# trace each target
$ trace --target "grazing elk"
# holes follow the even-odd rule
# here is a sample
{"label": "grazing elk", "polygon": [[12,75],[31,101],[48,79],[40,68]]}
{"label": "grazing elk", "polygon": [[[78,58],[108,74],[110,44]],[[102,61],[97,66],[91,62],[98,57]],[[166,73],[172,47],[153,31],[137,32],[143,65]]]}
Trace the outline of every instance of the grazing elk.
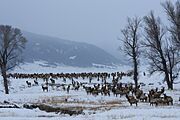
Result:
{"label": "grazing elk", "polygon": [[67,89],[67,93],[69,93],[70,87],[70,85],[68,85]]}
{"label": "grazing elk", "polygon": [[37,80],[34,80],[34,84],[37,85],[39,85]]}
{"label": "grazing elk", "polygon": [[154,103],[157,107],[158,103],[157,98],[153,98],[150,96],[149,95],[149,99],[150,107],[152,105],[153,107]]}
{"label": "grazing elk", "polygon": [[44,93],[45,89],[48,93],[48,86],[46,85],[42,85],[42,89]]}
{"label": "grazing elk", "polygon": [[168,95],[164,94],[164,99],[166,102],[168,106],[170,102],[172,106],[173,104],[173,98],[170,96],[166,96]]}
{"label": "grazing elk", "polygon": [[55,80],[51,78],[50,79],[51,83],[54,84],[55,84]]}
{"label": "grazing elk", "polygon": [[147,102],[147,97],[145,93],[140,96],[139,100],[143,102]]}
{"label": "grazing elk", "polygon": [[160,104],[163,105],[169,105],[171,103],[172,106],[173,104],[173,100],[171,96],[167,96],[165,93],[163,98],[162,96],[161,98],[161,94],[164,93],[164,88],[162,88],[159,92],[158,89],[157,87],[156,90],[153,90],[149,91],[149,96],[148,94],[150,106],[151,104],[153,106],[154,103],[156,106]]}
{"label": "grazing elk", "polygon": [[120,97],[123,95],[129,94],[129,90],[127,89],[121,90],[123,89],[116,89],[112,91],[115,96],[116,96],[116,98],[119,93]]}
{"label": "grazing elk", "polygon": [[90,87],[83,86],[83,87],[85,90],[88,96],[88,94],[91,94],[92,90],[92,88]]}
{"label": "grazing elk", "polygon": [[104,94],[106,97],[107,95],[110,96],[110,92],[108,86],[104,85],[106,86],[102,86],[101,91],[103,92],[100,94]]}
{"label": "grazing elk", "polygon": [[131,106],[133,105],[131,104],[136,104],[137,107],[138,100],[133,97],[135,96],[128,96],[126,93],[126,97]]}
{"label": "grazing elk", "polygon": [[31,87],[31,82],[30,81],[26,81],[26,84],[29,86],[27,87]]}
{"label": "grazing elk", "polygon": [[165,90],[164,91],[164,86],[159,92],[157,87],[156,90],[153,95],[155,99],[156,98],[158,98],[162,95],[160,94],[163,94]]}
{"label": "grazing elk", "polygon": [[140,99],[141,96],[143,96],[143,91],[139,89],[136,89],[135,91],[135,95],[137,99]]}

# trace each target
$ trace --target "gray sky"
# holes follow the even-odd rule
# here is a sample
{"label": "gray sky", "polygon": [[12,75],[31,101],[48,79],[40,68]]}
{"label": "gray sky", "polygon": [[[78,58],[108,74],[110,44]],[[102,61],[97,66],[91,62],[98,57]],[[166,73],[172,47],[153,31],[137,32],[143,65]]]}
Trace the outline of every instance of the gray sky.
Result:
{"label": "gray sky", "polygon": [[87,42],[98,46],[106,50],[111,53],[116,54],[118,53],[118,42],[117,38],[120,34],[120,31],[126,23],[127,16],[133,17],[134,16],[143,16],[149,13],[150,10],[154,10],[157,15],[161,15],[164,14],[160,3],[166,0],[0,0],[0,24],[6,24],[11,25],[30,32],[52,36],[71,40],[76,41]]}

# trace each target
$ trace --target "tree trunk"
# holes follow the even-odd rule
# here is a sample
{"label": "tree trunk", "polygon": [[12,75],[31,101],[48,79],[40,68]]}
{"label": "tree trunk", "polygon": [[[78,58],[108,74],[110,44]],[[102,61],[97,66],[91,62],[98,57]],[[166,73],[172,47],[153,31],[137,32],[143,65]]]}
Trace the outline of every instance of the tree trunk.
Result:
{"label": "tree trunk", "polygon": [[173,90],[173,85],[172,81],[170,81],[169,75],[166,64],[165,67],[166,68],[165,71],[165,78],[168,88],[168,89]]}
{"label": "tree trunk", "polygon": [[164,70],[166,83],[167,83],[168,89],[171,89],[172,91],[173,87],[173,86],[170,80],[169,75],[169,74],[166,61],[163,55],[163,53],[161,49],[160,51],[161,57]]}
{"label": "tree trunk", "polygon": [[136,58],[134,58],[134,74],[133,78],[134,77],[135,86],[137,89],[138,83],[138,74],[137,63],[138,65]]}
{"label": "tree trunk", "polygon": [[173,82],[171,80],[170,85],[170,90],[173,90]]}
{"label": "tree trunk", "polygon": [[174,81],[172,70],[171,68],[170,75],[170,84],[169,82],[170,85],[169,86],[172,91],[173,89],[173,79]]}
{"label": "tree trunk", "polygon": [[168,89],[173,90],[173,83],[174,82],[170,81],[168,72],[166,70],[165,72],[165,78],[168,88]]}
{"label": "tree trunk", "polygon": [[6,71],[2,71],[2,78],[3,76],[5,90],[5,94],[9,94],[8,83],[7,74],[6,76]]}

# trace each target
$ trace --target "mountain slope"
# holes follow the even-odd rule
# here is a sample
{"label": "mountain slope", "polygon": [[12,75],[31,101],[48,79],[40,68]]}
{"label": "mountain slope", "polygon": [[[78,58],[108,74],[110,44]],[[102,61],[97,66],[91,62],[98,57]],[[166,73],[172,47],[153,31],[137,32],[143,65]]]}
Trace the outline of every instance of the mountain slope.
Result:
{"label": "mountain slope", "polygon": [[117,64],[121,62],[113,56],[101,49],[93,45],[89,45],[91,44],[77,42],[66,40],[61,39],[53,37],[45,36],[27,32],[23,32],[24,35],[28,41],[26,45],[26,48],[23,54],[24,56],[24,61],[27,62],[31,62],[39,60],[47,61],[48,63],[52,64],[56,63],[70,66],[89,67],[94,65],[92,64],[97,64],[110,65]]}

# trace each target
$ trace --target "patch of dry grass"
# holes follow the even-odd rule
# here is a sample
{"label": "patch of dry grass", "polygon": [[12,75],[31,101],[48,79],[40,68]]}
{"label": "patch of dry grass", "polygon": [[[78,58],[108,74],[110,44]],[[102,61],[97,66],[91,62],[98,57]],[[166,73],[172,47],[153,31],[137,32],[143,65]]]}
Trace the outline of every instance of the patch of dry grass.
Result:
{"label": "patch of dry grass", "polygon": [[78,109],[88,110],[97,111],[99,110],[104,111],[111,110],[112,108],[116,108],[121,106],[122,104],[123,103],[119,100],[113,100],[105,102],[98,101],[100,102],[92,101],[82,101],[78,99],[72,100],[70,101],[66,100],[75,97],[73,96],[55,96],[53,97],[45,97],[41,99],[41,100],[37,102],[39,103],[43,103],[56,106],[61,105],[63,105],[64,108]]}
{"label": "patch of dry grass", "polygon": [[107,116],[109,120],[113,120],[126,119],[135,117],[135,115],[109,115]]}
{"label": "patch of dry grass", "polygon": [[177,116],[175,115],[153,115],[152,117],[165,118],[177,118]]}

